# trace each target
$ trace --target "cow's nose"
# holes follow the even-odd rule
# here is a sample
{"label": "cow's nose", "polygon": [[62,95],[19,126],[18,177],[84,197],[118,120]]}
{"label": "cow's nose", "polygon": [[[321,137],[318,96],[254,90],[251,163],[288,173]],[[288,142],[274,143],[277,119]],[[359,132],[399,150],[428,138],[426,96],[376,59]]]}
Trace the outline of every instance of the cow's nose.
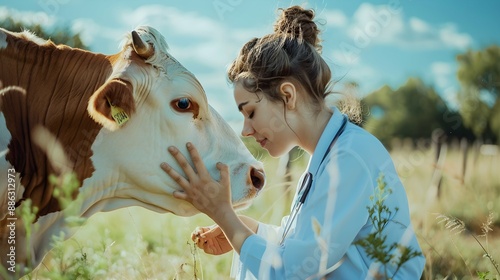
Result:
{"label": "cow's nose", "polygon": [[251,166],[250,175],[251,181],[253,186],[258,190],[262,189],[265,183],[265,175],[263,170],[252,167]]}

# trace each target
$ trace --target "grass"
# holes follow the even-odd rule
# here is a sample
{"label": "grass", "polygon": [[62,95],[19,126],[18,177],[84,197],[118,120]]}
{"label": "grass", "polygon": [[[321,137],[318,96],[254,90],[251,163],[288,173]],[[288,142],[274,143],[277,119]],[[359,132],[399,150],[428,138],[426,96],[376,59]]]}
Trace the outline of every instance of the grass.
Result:
{"label": "grass", "polygon": [[[461,172],[462,157],[457,148],[449,147],[441,168],[442,180],[439,199],[433,186],[435,167],[433,150],[422,146],[415,148],[399,144],[391,153],[408,194],[413,223],[427,262],[422,279],[500,279],[488,256],[498,262],[500,257],[500,155],[490,156],[482,155],[471,149],[467,158],[468,169],[463,182]],[[171,214],[158,214],[137,207],[133,207],[107,213],[99,213],[88,220],[71,239],[59,243],[38,269],[26,278],[41,279],[194,279],[195,274],[197,279],[229,279],[232,253],[219,256],[207,255],[194,248],[190,238],[191,231],[197,226],[214,224],[211,220],[201,214],[191,217],[178,217]],[[279,164],[277,159],[270,158],[261,153],[261,159],[265,164],[268,180],[266,188],[255,200],[252,206],[241,213],[269,223],[279,224],[282,216],[288,213],[294,187],[308,162],[307,154],[293,160],[291,173],[293,187],[287,189],[283,174],[277,174]],[[448,229],[436,218],[441,214],[463,221],[464,230],[460,232]],[[490,231],[483,235],[482,228],[490,217]],[[488,275],[480,277],[477,272]],[[489,255],[485,257],[485,249]]]}
{"label": "grass", "polygon": [[[400,172],[409,197],[413,223],[419,238],[421,246],[427,259],[426,269],[424,273],[423,279],[478,279],[477,272],[490,272],[488,279],[500,279],[500,277],[472,235],[482,236],[482,226],[491,214],[491,231],[478,239],[483,243],[493,259],[498,261],[500,257],[500,172],[500,155],[488,156],[478,153],[477,149],[469,149],[467,157],[467,167],[463,184],[462,180],[462,168],[463,156],[457,147],[452,145],[448,150],[442,166],[442,179],[440,195],[437,199],[432,177],[435,169],[433,150],[424,148],[416,149],[402,146],[391,153]],[[454,217],[462,221],[466,230],[461,232],[451,231],[441,224],[437,218],[440,214]]]}

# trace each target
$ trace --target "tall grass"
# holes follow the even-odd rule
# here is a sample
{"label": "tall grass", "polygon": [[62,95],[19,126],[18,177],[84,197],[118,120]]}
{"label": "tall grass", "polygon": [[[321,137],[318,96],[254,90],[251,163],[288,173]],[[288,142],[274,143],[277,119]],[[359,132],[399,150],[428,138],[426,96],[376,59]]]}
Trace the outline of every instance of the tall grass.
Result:
{"label": "tall grass", "polygon": [[[469,149],[467,157],[467,167],[464,179],[462,184],[462,170],[463,156],[456,145],[449,147],[442,168],[442,180],[439,199],[436,195],[435,185],[432,177],[436,168],[434,150],[425,148],[412,148],[403,145],[391,152],[408,194],[412,213],[412,219],[427,261],[423,279],[478,279],[477,272],[490,272],[488,279],[500,279],[495,269],[473,236],[478,236],[480,241],[484,243],[489,254],[495,260],[500,260],[500,154],[494,155],[483,155],[475,148]],[[464,231],[449,231],[437,218],[441,215],[452,217],[463,222]],[[491,230],[485,234],[482,230],[484,223],[491,219]]]}
{"label": "tall grass", "polygon": [[[401,145],[391,152],[408,194],[413,223],[427,262],[422,279],[479,279],[478,272],[488,274],[484,279],[500,279],[484,251],[474,238],[478,239],[493,260],[500,261],[500,155],[489,156],[477,154],[475,150],[469,150],[468,169],[463,184],[461,180],[461,155],[456,148],[449,148],[442,170],[442,180],[439,199],[432,183],[435,167],[433,151],[425,147],[410,147]],[[59,243],[35,272],[25,278],[40,279],[193,279],[195,275],[200,279],[229,279],[232,253],[219,256],[207,255],[194,248],[190,238],[191,231],[197,226],[214,224],[203,213],[192,217],[179,217],[169,214],[158,214],[137,207],[133,207],[107,213],[100,213],[90,218],[71,239]],[[268,180],[266,188],[242,214],[248,215],[264,222],[279,224],[282,216],[288,213],[295,185],[306,166],[309,157],[305,154],[293,160],[290,171],[292,187],[287,189],[283,174],[276,174],[280,162],[260,152],[260,159],[264,162]],[[440,214],[460,219],[467,230],[459,232],[449,230],[436,219]],[[485,233],[481,230],[489,217],[491,230]]]}

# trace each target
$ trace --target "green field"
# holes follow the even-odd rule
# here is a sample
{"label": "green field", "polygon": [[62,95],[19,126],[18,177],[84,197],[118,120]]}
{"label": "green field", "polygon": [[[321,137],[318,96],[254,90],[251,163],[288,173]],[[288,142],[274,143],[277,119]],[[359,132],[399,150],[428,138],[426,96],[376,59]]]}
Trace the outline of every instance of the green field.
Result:
{"label": "green field", "polygon": [[[391,153],[408,194],[414,226],[427,261],[423,279],[478,279],[477,271],[489,273],[486,279],[500,279],[497,270],[490,259],[485,256],[485,249],[493,260],[500,263],[500,154],[481,154],[477,148],[470,149],[467,155],[467,169],[464,177],[462,172],[463,156],[455,146],[449,146],[441,167],[436,168],[434,152],[431,148],[406,147],[400,143]],[[52,253],[34,273],[26,278],[43,279],[195,279],[229,279],[232,253],[219,256],[210,256],[194,248],[189,235],[196,226],[211,225],[212,221],[202,214],[191,217],[179,217],[169,214],[158,214],[139,208],[129,208],[95,215],[70,239],[56,246]],[[265,190],[256,198],[252,206],[241,213],[266,222],[278,224],[282,216],[287,213],[295,184],[304,169],[309,156],[305,154],[293,160],[290,173],[292,188],[287,187],[283,174],[279,174],[279,161],[260,152],[258,156],[264,162],[268,180]],[[465,230],[449,228],[437,218],[439,214],[457,218],[464,222]],[[439,198],[433,181],[437,182],[436,171],[442,175]],[[488,216],[492,221],[486,236],[482,236]]]}

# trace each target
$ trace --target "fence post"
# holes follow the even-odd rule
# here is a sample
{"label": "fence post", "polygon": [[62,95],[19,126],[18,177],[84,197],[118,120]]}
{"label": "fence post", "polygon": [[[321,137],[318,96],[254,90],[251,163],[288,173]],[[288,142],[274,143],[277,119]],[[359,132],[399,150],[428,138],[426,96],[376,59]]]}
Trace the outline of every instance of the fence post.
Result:
{"label": "fence post", "polygon": [[441,190],[443,168],[447,153],[447,145],[445,141],[446,135],[442,129],[435,129],[432,134],[432,142],[434,146],[435,153],[433,174],[431,180],[431,185],[429,191],[428,196],[435,196],[434,198],[440,198]]}
{"label": "fence post", "polygon": [[460,145],[460,149],[462,154],[462,161],[461,180],[461,184],[463,185],[465,181],[466,171],[467,165],[468,147],[468,142],[466,138],[462,138],[461,141]]}

